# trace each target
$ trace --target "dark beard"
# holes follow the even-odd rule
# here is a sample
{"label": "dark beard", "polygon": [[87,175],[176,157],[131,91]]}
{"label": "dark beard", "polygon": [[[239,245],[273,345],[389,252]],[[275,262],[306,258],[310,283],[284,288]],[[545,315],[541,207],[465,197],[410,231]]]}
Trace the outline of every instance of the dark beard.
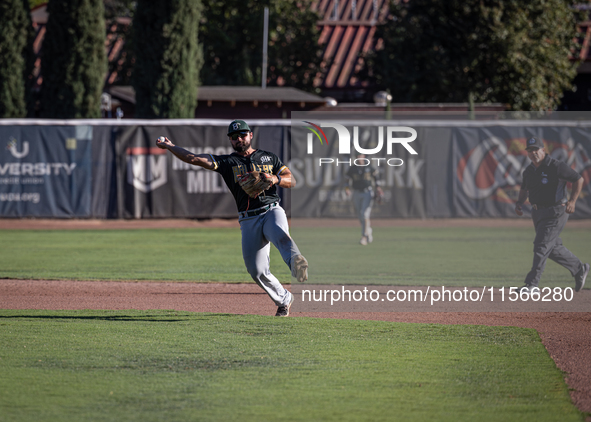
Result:
{"label": "dark beard", "polygon": [[240,145],[234,145],[232,144],[233,149],[237,152],[239,153],[243,153],[247,151],[250,147],[250,142],[245,142],[244,144]]}

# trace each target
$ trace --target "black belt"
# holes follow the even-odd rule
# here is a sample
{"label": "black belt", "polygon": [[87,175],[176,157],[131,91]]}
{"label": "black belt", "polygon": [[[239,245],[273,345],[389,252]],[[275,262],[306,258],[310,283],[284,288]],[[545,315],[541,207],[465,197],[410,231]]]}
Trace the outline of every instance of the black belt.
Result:
{"label": "black belt", "polygon": [[546,205],[532,204],[532,209],[537,210],[543,209],[552,208],[556,206],[563,205],[565,204],[565,202],[561,202],[551,205]]}
{"label": "black belt", "polygon": [[278,202],[276,202],[271,204],[255,209],[238,213],[239,217],[240,218],[244,218],[251,217],[262,214],[263,213],[278,205]]}
{"label": "black belt", "polygon": [[361,193],[369,192],[373,191],[373,189],[370,185],[369,187],[366,187],[362,189],[357,189],[358,192],[363,192]]}

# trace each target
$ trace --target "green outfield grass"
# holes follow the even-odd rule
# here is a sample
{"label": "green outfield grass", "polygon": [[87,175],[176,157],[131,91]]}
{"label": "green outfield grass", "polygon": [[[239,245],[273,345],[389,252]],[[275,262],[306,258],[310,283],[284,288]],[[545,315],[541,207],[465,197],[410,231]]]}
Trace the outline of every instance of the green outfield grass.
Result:
{"label": "green outfield grass", "polygon": [[[221,228],[217,229],[166,229],[144,230],[72,230],[64,231],[6,230],[0,232],[5,247],[0,256],[0,276],[12,278],[56,279],[122,280],[226,281],[231,282],[243,282],[251,280],[244,267],[240,243],[240,230]],[[287,276],[288,272],[286,265],[282,272]]]}
{"label": "green outfield grass", "polygon": [[[480,228],[476,227],[458,228],[432,228],[400,227],[374,228],[374,242],[366,247],[359,245],[360,228],[326,229],[296,228],[291,231],[301,250],[305,251],[311,268],[320,283],[335,284],[437,285],[454,286],[520,286],[532,265],[534,228]],[[561,236],[565,245],[584,262],[591,262],[591,230],[574,230],[567,227]],[[574,287],[574,280],[568,271],[549,259],[543,277],[544,286]]]}
{"label": "green outfield grass", "polygon": [[[520,285],[531,266],[534,230],[529,228],[436,228],[394,227],[374,229],[374,242],[366,247],[358,245],[359,228],[297,228],[292,228],[292,235],[310,264],[310,283],[353,284],[476,286]],[[0,258],[0,278],[62,279],[206,281],[251,282],[242,260],[239,229],[186,229],[57,231],[5,230],[0,232],[4,246]],[[590,242],[591,230],[576,230],[567,228],[562,235],[565,245],[586,262],[591,261]],[[573,286],[573,280],[569,273],[557,264],[549,261],[543,277],[544,286]],[[272,247],[271,270],[284,282],[289,281],[290,273],[276,249]]]}
{"label": "green outfield grass", "polygon": [[166,311],[55,311],[1,310],[0,319],[0,421],[258,421],[545,421],[583,421],[583,416],[571,403],[562,375],[544,348],[535,330],[521,328],[391,323],[387,322],[206,314]]}

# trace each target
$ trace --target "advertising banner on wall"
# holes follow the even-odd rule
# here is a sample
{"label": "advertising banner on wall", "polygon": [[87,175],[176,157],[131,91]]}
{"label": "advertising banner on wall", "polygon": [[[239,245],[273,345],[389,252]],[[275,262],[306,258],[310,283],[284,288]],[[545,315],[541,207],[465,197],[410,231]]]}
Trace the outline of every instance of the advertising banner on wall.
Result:
{"label": "advertising banner on wall", "polygon": [[7,217],[89,217],[91,213],[91,189],[92,159],[91,152],[92,126],[0,126],[0,193],[0,215]]}
{"label": "advertising banner on wall", "polygon": [[[514,208],[521,185],[523,172],[531,163],[525,150],[527,140],[535,136],[544,143],[547,154],[556,159],[565,162],[584,178],[583,192],[591,180],[591,132],[575,126],[560,126],[559,122],[551,126],[537,126],[529,122],[523,125],[492,125],[485,127],[455,127],[452,132],[454,149],[453,162],[451,168],[453,172],[453,214],[457,217],[505,217],[514,215]],[[584,192],[577,203],[574,218],[591,216],[591,200]]]}
{"label": "advertising banner on wall", "polygon": [[[531,163],[524,150],[527,137],[536,136],[544,142],[549,155],[566,163],[584,177],[584,186],[571,219],[591,218],[591,124],[586,120],[502,120],[476,121],[445,119],[384,119],[382,113],[362,117],[309,113],[293,113],[292,126],[280,121],[249,122],[254,132],[253,147],[276,153],[291,170],[297,183],[294,189],[279,189],[285,211],[297,218],[357,218],[347,173],[353,169],[374,168],[377,182],[372,211],[372,218],[515,218],[514,205],[521,183],[522,171]],[[233,151],[226,135],[226,122],[190,122],[186,124],[135,121],[117,124],[92,121],[86,124],[76,122],[0,125],[0,215],[6,217],[169,218],[232,218],[237,215],[234,200],[218,174],[183,162],[154,144],[158,136],[167,136],[177,145],[197,154],[229,154]],[[528,216],[530,209],[527,204],[524,209]]]}

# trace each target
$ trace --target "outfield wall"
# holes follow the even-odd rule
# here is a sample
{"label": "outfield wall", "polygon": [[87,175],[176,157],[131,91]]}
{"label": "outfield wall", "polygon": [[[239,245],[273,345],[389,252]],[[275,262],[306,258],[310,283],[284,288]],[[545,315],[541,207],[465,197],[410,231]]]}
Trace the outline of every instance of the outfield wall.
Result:
{"label": "outfield wall", "polygon": [[[166,135],[178,145],[197,153],[227,154],[232,151],[226,136],[228,120],[28,120],[0,120],[0,195],[0,217],[89,218],[223,218],[236,216],[235,204],[219,175],[184,163],[155,146],[155,138]],[[413,144],[418,154],[412,156],[402,149],[394,152],[405,164],[397,166],[382,166],[380,179],[385,193],[384,200],[374,207],[373,217],[380,218],[516,217],[512,207],[520,185],[522,170],[530,163],[523,151],[527,137],[536,136],[544,140],[550,155],[567,162],[584,176],[585,184],[573,218],[591,218],[591,123],[580,121],[537,122],[515,121],[390,121],[386,124],[412,126],[419,134]],[[311,158],[292,154],[295,146],[304,145],[296,134],[292,145],[291,120],[251,120],[255,147],[276,152],[292,170],[299,184],[292,192],[282,190],[283,202],[295,217],[352,217],[352,205],[344,193],[344,176],[347,166],[318,169]],[[327,156],[337,157],[335,134],[327,130],[328,142]]]}

